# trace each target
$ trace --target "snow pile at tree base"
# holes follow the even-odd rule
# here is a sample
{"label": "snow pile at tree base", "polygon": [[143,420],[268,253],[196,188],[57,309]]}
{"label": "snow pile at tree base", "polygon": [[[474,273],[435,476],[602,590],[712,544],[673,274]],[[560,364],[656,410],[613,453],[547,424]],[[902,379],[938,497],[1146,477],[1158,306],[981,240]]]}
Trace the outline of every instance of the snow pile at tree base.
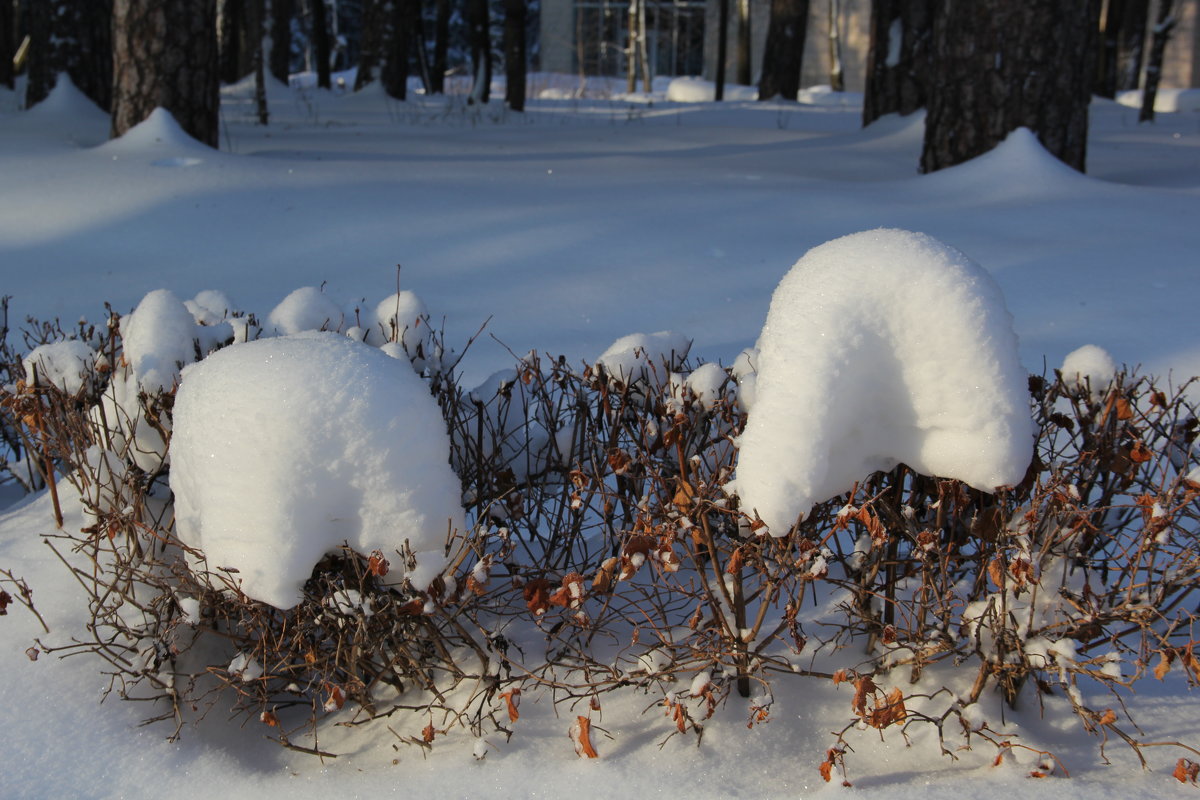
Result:
{"label": "snow pile at tree base", "polygon": [[[307,333],[235,345],[185,369],[175,404],[170,481],[174,495],[179,539],[205,553],[208,571],[231,566],[244,594],[279,608],[291,608],[301,599],[301,588],[322,556],[344,544],[365,555],[379,549],[393,566],[389,578],[409,578],[417,589],[425,589],[443,568],[441,552],[450,527],[463,528],[459,484],[448,463],[449,444],[443,420],[425,384],[406,365],[375,349],[335,333]],[[417,556],[417,568],[406,575],[396,552],[406,543]]]}
{"label": "snow pile at tree base", "polygon": [[815,504],[850,489],[855,481],[903,462],[921,473],[956,478],[985,491],[1020,482],[1032,458],[1032,427],[1025,373],[1018,362],[1016,337],[1001,292],[986,272],[963,254],[924,234],[882,229],[842,237],[811,250],[790,270],[774,293],[759,344],[755,401],[741,443],[736,484],[744,510],[758,513],[773,535],[781,536]]}

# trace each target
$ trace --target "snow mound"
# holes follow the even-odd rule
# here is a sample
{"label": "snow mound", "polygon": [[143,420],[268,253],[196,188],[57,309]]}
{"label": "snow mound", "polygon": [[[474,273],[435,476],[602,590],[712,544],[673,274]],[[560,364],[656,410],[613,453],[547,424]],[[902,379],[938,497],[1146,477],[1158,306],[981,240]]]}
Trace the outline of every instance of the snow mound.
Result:
{"label": "snow mound", "polygon": [[92,372],[96,357],[96,352],[84,342],[77,340],[67,340],[37,346],[22,360],[26,383],[30,385],[53,385],[68,394],[75,394],[84,386]]}
{"label": "snow mound", "polygon": [[33,117],[49,116],[65,118],[108,119],[108,115],[101,109],[85,94],[75,86],[66,72],[58,74],[55,86],[43,100],[27,111]]}
{"label": "snow mound", "polygon": [[[362,554],[382,550],[397,581],[409,578],[418,589],[425,589],[443,568],[442,548],[449,528],[463,528],[459,483],[449,466],[449,443],[442,417],[426,385],[404,364],[375,349],[333,332],[308,332],[227,347],[184,371],[174,408],[170,482],[174,494],[179,539],[205,552],[209,571],[231,566],[246,595],[285,610],[301,600],[303,585],[322,556],[345,543]],[[417,568],[407,574],[396,552],[406,541],[417,557]]]}
{"label": "snow mound", "polygon": [[679,333],[668,330],[650,334],[636,333],[617,339],[596,361],[597,366],[602,367],[606,374],[625,384],[641,381],[656,373],[665,379],[667,372],[675,371],[687,355],[692,343],[691,339]]}
{"label": "snow mound", "polygon": [[1082,181],[1093,193],[1099,184],[1070,167],[1047,151],[1031,130],[1022,127],[1014,130],[992,150],[966,162],[924,176],[923,181],[945,181],[977,195],[981,186],[986,186],[990,196],[1017,194],[1024,198],[1033,193],[1043,193],[1065,189],[1077,191]]}
{"label": "snow mound", "polygon": [[850,489],[854,481],[902,462],[923,473],[957,478],[986,491],[1020,482],[1032,457],[1032,427],[1025,373],[1018,360],[1016,336],[1000,290],[985,271],[966,256],[927,235],[882,229],[842,237],[811,250],[794,266],[775,290],[759,344],[755,398],[741,443],[735,486],[746,510],[757,512],[773,535],[780,536],[815,504]]}
{"label": "snow mound", "polygon": [[135,381],[142,390],[151,393],[161,390],[169,391],[178,380],[180,368],[194,361],[197,335],[196,323],[189,309],[170,290],[160,289],[147,294],[132,313],[122,323],[123,355],[132,370]]}
{"label": "snow mound", "polygon": [[1063,380],[1069,385],[1088,386],[1094,395],[1103,395],[1112,381],[1117,368],[1112,356],[1101,347],[1094,345],[1085,345],[1067,354],[1060,369]]}
{"label": "snow mound", "polygon": [[[170,112],[160,107],[154,109],[147,118],[116,139],[102,146],[106,152],[160,151],[164,150],[211,154],[212,149],[187,134]],[[188,164],[201,162],[188,156],[178,156],[177,160]]]}
{"label": "snow mound", "polygon": [[816,85],[799,90],[797,97],[798,101],[806,104],[838,108],[861,108],[864,100],[863,94],[858,92],[836,91],[829,85]]}
{"label": "snow mound", "polygon": [[191,300],[185,301],[185,305],[198,324],[207,325],[214,325],[231,316],[235,309],[234,304],[225,293],[218,290],[203,290],[198,293]]}
{"label": "snow mound", "polygon": [[336,302],[315,287],[303,287],[293,291],[269,313],[267,329],[282,335],[288,335],[304,331],[327,330],[339,330],[343,322],[343,312]]}
{"label": "snow mound", "polygon": [[399,342],[407,353],[415,354],[419,345],[424,344],[430,331],[428,324],[428,311],[422,300],[412,291],[400,291],[381,301],[375,309],[373,324],[367,331],[366,343],[379,346],[386,342]]}
{"label": "snow mound", "polygon": [[[680,77],[670,81],[666,89],[666,99],[672,102],[689,103],[710,102],[715,100],[715,83],[697,77]],[[724,88],[724,100],[757,100],[757,88],[752,86],[745,86],[727,83]]]}

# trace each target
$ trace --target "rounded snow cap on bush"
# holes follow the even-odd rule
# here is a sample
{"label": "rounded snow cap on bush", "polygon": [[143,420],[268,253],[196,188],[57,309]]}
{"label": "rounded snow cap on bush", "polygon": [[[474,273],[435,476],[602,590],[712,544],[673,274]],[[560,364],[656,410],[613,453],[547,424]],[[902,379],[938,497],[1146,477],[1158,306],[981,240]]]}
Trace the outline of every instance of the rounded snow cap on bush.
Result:
{"label": "rounded snow cap on bush", "polygon": [[[175,402],[170,481],[175,497],[177,532],[183,542],[204,551],[209,571],[232,566],[246,596],[285,610],[300,601],[303,585],[322,556],[344,544],[363,554],[379,549],[392,564],[391,576],[410,579],[416,588],[425,589],[444,567],[442,550],[449,528],[463,528],[459,482],[449,466],[449,442],[442,417],[426,385],[408,367],[376,349],[334,333],[310,332],[231,346],[185,369]],[[406,574],[396,552],[406,542],[417,558],[416,569]]]}
{"label": "rounded snow cap on bush", "polygon": [[1018,360],[1016,336],[1000,290],[987,273],[964,254],[924,234],[883,229],[849,235],[812,249],[793,267],[775,291],[759,342],[755,399],[741,443],[735,486],[745,510],[758,513],[772,535],[784,536],[795,521],[815,504],[849,490],[856,480],[903,463],[924,474],[956,478],[984,491],[1020,482],[1031,460],[1033,436],[1026,375]]}

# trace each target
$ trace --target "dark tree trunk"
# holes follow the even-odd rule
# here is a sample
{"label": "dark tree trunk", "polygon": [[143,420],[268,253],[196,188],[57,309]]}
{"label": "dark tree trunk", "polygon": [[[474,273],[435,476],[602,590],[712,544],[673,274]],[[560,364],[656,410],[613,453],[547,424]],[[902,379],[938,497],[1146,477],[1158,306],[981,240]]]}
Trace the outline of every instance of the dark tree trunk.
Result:
{"label": "dark tree trunk", "polygon": [[58,54],[56,59],[59,69],[67,72],[75,85],[105,111],[111,111],[112,85],[112,0],[72,0],[72,2],[59,2],[55,29]]}
{"label": "dark tree trunk", "polygon": [[253,50],[244,45],[253,38],[246,30],[249,20],[249,12],[248,5],[252,0],[218,0],[218,25],[219,81],[228,84],[236,83],[252,71]]}
{"label": "dark tree trunk", "polygon": [[15,78],[12,67],[12,61],[15,50],[15,20],[13,14],[13,5],[11,0],[0,0],[0,85],[13,90],[15,83]]}
{"label": "dark tree trunk", "polygon": [[189,135],[213,147],[218,145],[219,120],[215,0],[115,0],[113,21],[114,87],[112,118],[112,136],[119,136],[147,118],[156,107],[162,107],[171,113]]}
{"label": "dark tree trunk", "polygon": [[291,58],[292,30],[291,26],[294,13],[293,0],[271,0],[271,35],[270,72],[275,79],[285,84],[289,81]]}
{"label": "dark tree trunk", "polygon": [[49,2],[35,0],[28,8],[28,33],[30,40],[27,63],[27,77],[25,107],[30,108],[46,98],[54,85],[56,71],[51,44],[52,10]]}
{"label": "dark tree trunk", "polygon": [[1139,116],[1139,122],[1152,121],[1154,117],[1154,107],[1164,59],[1165,50],[1171,31],[1178,22],[1172,13],[1173,0],[1160,0],[1160,2],[1151,49],[1147,63],[1142,107]]}
{"label": "dark tree trunk", "polygon": [[384,30],[387,20],[384,4],[384,0],[367,0],[364,4],[358,69],[353,90],[358,91],[375,80],[375,70],[379,61],[384,39]]}
{"label": "dark tree trunk", "polygon": [[732,0],[719,0],[717,41],[718,45],[714,101],[723,101],[724,90],[726,79],[726,64],[728,53],[729,11],[729,4]]}
{"label": "dark tree trunk", "polygon": [[449,0],[436,0],[435,15],[434,52],[431,79],[432,83],[431,91],[436,94],[443,94],[445,86],[445,77],[447,70],[447,55],[449,34],[450,6]]}
{"label": "dark tree trunk", "polygon": [[925,106],[926,84],[930,77],[929,53],[932,41],[932,0],[873,0],[863,113],[863,126],[868,125],[881,116],[892,113],[909,114]]}
{"label": "dark tree trunk", "polygon": [[417,3],[413,0],[393,0],[391,27],[391,40],[382,74],[383,85],[388,95],[401,101],[406,100],[411,52],[410,48],[414,37],[414,15],[417,11]]}
{"label": "dark tree trunk", "polygon": [[264,47],[265,17],[266,13],[265,4],[266,0],[246,0],[251,12],[249,19],[248,31],[256,45],[253,52],[253,71],[255,79],[255,99],[259,125],[269,125],[269,114],[266,89]]}
{"label": "dark tree trunk", "polygon": [[1109,0],[1103,26],[1103,45],[1099,60],[1095,93],[1104,97],[1112,98],[1120,91],[1136,89],[1140,76],[1144,54],[1144,44],[1149,8],[1149,0]]}
{"label": "dark tree trunk", "polygon": [[492,65],[490,41],[490,24],[487,0],[467,0],[467,19],[471,61],[473,72],[473,84],[469,100],[473,103],[487,103],[490,98],[490,85],[492,73]]}
{"label": "dark tree trunk", "polygon": [[506,102],[513,111],[524,111],[526,95],[526,35],[527,13],[526,0],[505,0],[505,19],[503,36],[506,82]]}
{"label": "dark tree trunk", "polygon": [[767,100],[779,96],[789,100],[796,100],[800,87],[801,71],[809,10],[809,0],[772,0],[761,75],[759,85],[759,100]]}
{"label": "dark tree trunk", "polygon": [[966,161],[992,149],[1017,127],[1030,128],[1049,152],[1081,172],[1085,168],[1089,104],[1094,75],[1100,0],[1026,0],[1018,4],[1007,0],[937,0],[934,7],[934,36],[921,171],[930,172]]}
{"label": "dark tree trunk", "polygon": [[313,29],[313,44],[315,52],[317,77],[317,84],[319,88],[330,89],[332,85],[330,71],[331,49],[327,13],[325,0],[311,0],[313,17],[312,23]]}

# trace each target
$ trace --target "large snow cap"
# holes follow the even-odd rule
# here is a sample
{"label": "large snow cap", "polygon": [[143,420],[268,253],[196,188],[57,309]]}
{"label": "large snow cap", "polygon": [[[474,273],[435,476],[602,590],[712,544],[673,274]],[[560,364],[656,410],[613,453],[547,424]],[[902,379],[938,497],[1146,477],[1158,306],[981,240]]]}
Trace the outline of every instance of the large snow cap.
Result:
{"label": "large snow cap", "polygon": [[232,566],[245,594],[279,608],[292,608],[301,598],[301,588],[322,556],[345,543],[364,555],[378,548],[390,560],[397,581],[406,576],[396,552],[406,540],[419,559],[416,571],[407,575],[418,589],[425,589],[442,569],[442,550],[449,527],[463,528],[459,483],[449,466],[449,443],[442,417],[425,384],[404,364],[373,348],[333,333],[310,332],[231,346],[184,370],[175,405],[170,474],[179,539],[205,552],[209,570]]}
{"label": "large snow cap", "polygon": [[983,491],[1020,482],[1032,457],[1032,426],[1025,373],[1018,360],[1016,336],[1000,290],[984,270],[960,252],[924,234],[883,229],[846,236],[812,249],[793,267],[775,291],[759,343],[756,397],[742,440],[735,484],[745,510],[757,511],[773,535],[785,535],[792,523],[818,503],[850,489],[855,481],[902,462],[925,474],[957,478]]}

